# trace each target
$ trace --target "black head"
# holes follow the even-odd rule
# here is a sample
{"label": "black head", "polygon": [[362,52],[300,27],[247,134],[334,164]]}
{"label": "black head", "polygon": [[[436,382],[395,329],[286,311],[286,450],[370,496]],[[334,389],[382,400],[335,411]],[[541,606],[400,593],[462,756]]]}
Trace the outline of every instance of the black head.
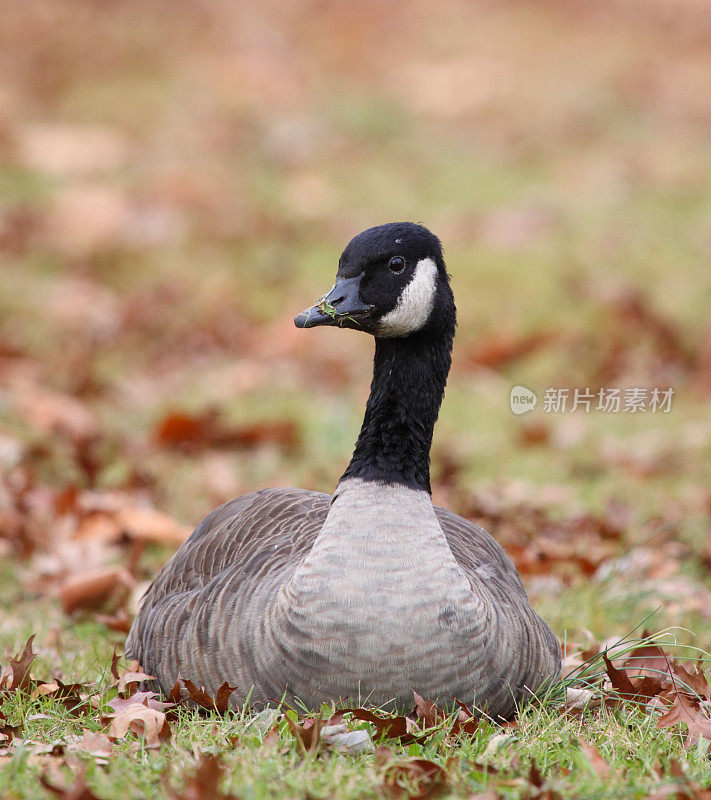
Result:
{"label": "black head", "polygon": [[334,287],[311,308],[295,317],[295,325],[302,328],[320,325],[334,325],[365,331],[379,338],[402,338],[421,332],[452,331],[456,312],[439,239],[424,226],[403,222],[383,225],[367,229],[352,239],[342,253]]}

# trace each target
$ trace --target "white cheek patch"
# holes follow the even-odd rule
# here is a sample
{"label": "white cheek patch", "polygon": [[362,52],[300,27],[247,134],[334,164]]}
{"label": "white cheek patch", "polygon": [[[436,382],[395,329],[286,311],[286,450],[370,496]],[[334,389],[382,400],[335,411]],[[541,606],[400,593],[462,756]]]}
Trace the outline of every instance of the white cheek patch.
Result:
{"label": "white cheek patch", "polygon": [[405,336],[424,327],[428,320],[434,304],[436,289],[437,267],[432,258],[425,258],[418,262],[412,278],[403,290],[394,309],[386,314],[380,321],[376,335],[389,338]]}

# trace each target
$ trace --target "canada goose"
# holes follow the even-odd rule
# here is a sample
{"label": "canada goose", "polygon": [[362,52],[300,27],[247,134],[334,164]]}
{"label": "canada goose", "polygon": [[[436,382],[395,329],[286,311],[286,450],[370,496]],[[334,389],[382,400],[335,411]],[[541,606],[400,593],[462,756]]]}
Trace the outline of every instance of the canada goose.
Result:
{"label": "canada goose", "polygon": [[266,489],[231,500],[208,515],[163,568],[146,593],[127,640],[126,651],[168,691],[180,676],[214,693],[225,680],[256,706],[286,698],[316,709],[322,701],[346,698],[399,708],[412,707],[413,690],[432,701],[458,699],[507,719],[521,702],[557,677],[561,661],[561,647],[547,624],[534,613],[513,564],[498,543],[480,527],[431,503],[429,466],[432,437],[450,367],[456,312],[440,242],[427,228],[411,223],[394,223],[368,229],[352,239],[341,256],[335,284],[321,300],[295,318],[297,328],[332,325],[366,331],[375,337],[374,372],[363,424],[351,460],[332,497],[319,492],[290,488]]}

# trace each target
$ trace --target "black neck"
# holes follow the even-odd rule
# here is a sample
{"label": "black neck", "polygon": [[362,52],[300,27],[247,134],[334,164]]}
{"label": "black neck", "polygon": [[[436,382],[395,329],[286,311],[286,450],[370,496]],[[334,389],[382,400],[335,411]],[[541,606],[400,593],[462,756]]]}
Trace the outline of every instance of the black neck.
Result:
{"label": "black neck", "polygon": [[433,337],[424,333],[405,338],[376,339],[373,377],[364,419],[351,461],[341,480],[356,477],[363,480],[402,484],[430,492],[430,452],[434,426],[437,419],[451,363],[453,331]]}

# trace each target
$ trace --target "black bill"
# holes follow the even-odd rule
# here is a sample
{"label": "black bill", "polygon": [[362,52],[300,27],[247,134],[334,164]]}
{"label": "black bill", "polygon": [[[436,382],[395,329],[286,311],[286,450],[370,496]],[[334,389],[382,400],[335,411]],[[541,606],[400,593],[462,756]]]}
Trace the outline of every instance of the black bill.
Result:
{"label": "black bill", "polygon": [[330,291],[325,295],[312,307],[303,311],[295,317],[294,324],[299,328],[308,328],[323,325],[336,325],[344,327],[360,327],[358,321],[368,316],[374,307],[364,303],[360,300],[359,291],[361,276],[349,278],[337,278],[336,282]]}

